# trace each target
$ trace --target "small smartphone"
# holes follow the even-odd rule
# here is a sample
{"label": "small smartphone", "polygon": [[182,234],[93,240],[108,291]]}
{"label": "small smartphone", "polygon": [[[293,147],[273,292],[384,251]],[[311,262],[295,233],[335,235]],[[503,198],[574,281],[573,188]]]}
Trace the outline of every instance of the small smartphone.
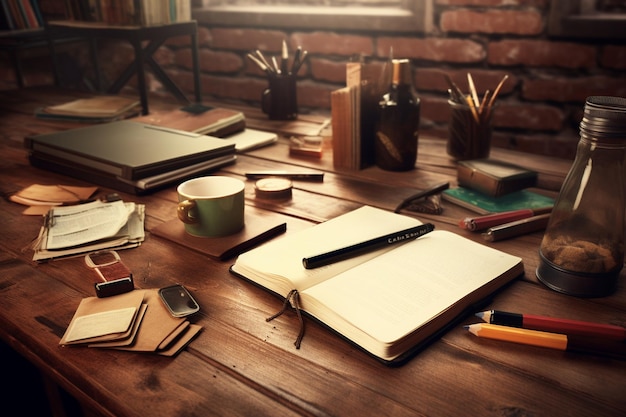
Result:
{"label": "small smartphone", "polygon": [[191,315],[199,311],[199,306],[191,295],[184,286],[179,284],[159,289],[159,296],[170,313],[175,317],[183,317]]}

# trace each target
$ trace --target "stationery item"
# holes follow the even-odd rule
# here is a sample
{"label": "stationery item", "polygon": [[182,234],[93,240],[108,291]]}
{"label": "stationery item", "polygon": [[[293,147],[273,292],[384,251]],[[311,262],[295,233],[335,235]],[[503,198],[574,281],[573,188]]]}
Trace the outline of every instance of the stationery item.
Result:
{"label": "stationery item", "polygon": [[45,218],[38,237],[33,244],[33,261],[42,261],[80,255],[91,252],[108,249],[124,249],[138,247],[145,239],[144,223],[145,215],[145,205],[121,201],[105,202],[99,201],[78,205],[55,207],[49,211]]}
{"label": "stationery item", "polygon": [[[284,233],[287,229],[287,218],[276,213],[269,214],[249,205],[245,210],[245,220],[243,229],[239,232],[231,235],[207,239],[190,235],[185,231],[184,226],[177,218],[160,224],[151,230],[152,234],[172,241],[178,244],[218,260],[223,261],[230,259],[271,239]],[[295,220],[289,219],[291,226]]]}
{"label": "stationery item", "polygon": [[19,204],[30,206],[42,206],[49,207],[53,206],[77,204],[85,202],[97,191],[97,187],[91,186],[85,187],[66,185],[53,185],[33,184],[9,196],[9,200]]}
{"label": "stationery item", "polygon": [[523,209],[540,209],[553,206],[554,199],[529,190],[523,190],[507,194],[500,197],[492,197],[479,192],[462,187],[446,189],[442,193],[443,199],[468,209],[479,214],[499,213],[509,211]]}
{"label": "stationery item", "polygon": [[528,329],[572,335],[619,340],[626,340],[626,328],[620,326],[583,321],[528,314],[522,314],[496,310],[489,310],[474,314],[487,323],[499,325],[503,325]]}
{"label": "stationery item", "polygon": [[446,231],[435,230],[420,238],[406,241],[312,270],[306,269],[302,263],[303,258],[337,248],[345,247],[396,231],[421,225],[417,219],[372,207],[365,206],[314,226],[272,241],[239,255],[230,271],[292,302],[298,301],[299,310],[315,318],[371,355],[388,364],[400,364],[438,336],[501,286],[523,273],[524,268],[521,259]]}
{"label": "stationery item", "polygon": [[470,93],[466,95],[451,79],[446,73],[444,75],[449,86],[450,98],[448,102],[451,109],[448,140],[447,145],[447,153],[458,161],[472,159],[487,158],[490,152],[492,126],[491,121],[492,112],[496,98],[499,94],[504,83],[508,79],[508,75],[504,76],[492,93],[487,89],[484,94],[482,100],[479,99],[472,75],[468,72],[467,79]]}
{"label": "stationery item", "polygon": [[270,120],[292,120],[297,119],[298,112],[296,75],[278,73],[277,75],[268,77],[268,87],[263,91],[261,99],[262,105],[262,111],[267,114]]}
{"label": "stationery item", "polygon": [[476,160],[469,160],[459,161],[457,165],[457,177],[459,186],[475,190],[487,195],[498,197],[516,191],[535,186],[537,181],[538,172],[509,163],[492,159],[478,159]]}
{"label": "stationery item", "polygon": [[459,227],[472,231],[479,231],[511,222],[528,218],[542,214],[550,213],[553,207],[544,207],[546,208],[534,209],[523,209],[491,214],[475,217],[466,217],[459,222]]}
{"label": "stationery item", "polygon": [[546,229],[550,215],[549,213],[539,215],[492,227],[486,230],[482,235],[483,238],[488,241],[498,241]]}
{"label": "stationery item", "polygon": [[224,144],[234,144],[235,148],[238,153],[241,153],[276,143],[278,139],[278,135],[274,132],[270,132],[249,128],[247,128],[242,131],[221,138]]}
{"label": "stationery item", "polygon": [[78,99],[63,104],[47,106],[37,110],[35,114],[39,118],[54,119],[57,115],[60,120],[70,118],[77,120],[84,118],[88,120],[93,119],[100,119],[103,121],[109,121],[120,116],[124,115],[128,117],[128,114],[137,114],[140,109],[140,104],[138,100],[120,96],[105,95]]}
{"label": "stationery item", "polygon": [[395,208],[394,212],[399,213],[404,207],[408,206],[411,202],[440,193],[444,190],[449,188],[449,182],[445,182],[440,184],[439,184],[429,188],[421,191],[406,198]]}
{"label": "stationery item", "polygon": [[434,225],[430,223],[421,225],[398,231],[345,247],[327,252],[321,254],[303,258],[302,262],[306,269],[313,269],[341,261],[347,259],[394,244],[404,243],[408,240],[412,240],[420,237],[434,230]]}
{"label": "stationery item", "polygon": [[154,112],[148,115],[134,118],[132,120],[138,122],[156,126],[165,127],[190,132],[222,138],[244,130],[246,126],[245,115],[240,111],[226,108],[216,107],[197,103],[178,109],[159,112]]}
{"label": "stationery item", "polygon": [[293,180],[318,181],[323,181],[324,176],[324,172],[300,172],[278,171],[259,171],[257,172],[249,172],[245,173],[246,178],[254,180],[270,177],[278,177],[287,178]]}
{"label": "stationery item", "polygon": [[107,341],[125,339],[132,334],[132,324],[136,318],[144,298],[144,293],[140,291],[133,291],[113,297],[104,298],[90,297],[86,298],[81,301],[65,333],[59,343],[60,345],[81,344],[99,341]]}
{"label": "stationery item", "polygon": [[116,251],[108,250],[95,252],[85,255],[85,262],[88,267],[92,268],[95,276],[94,284],[96,296],[100,298],[108,297],[128,292],[134,290],[134,285],[132,273],[122,261]]}
{"label": "stationery item", "polygon": [[120,121],[80,128],[26,137],[25,146],[29,151],[30,162],[34,165],[82,178],[88,178],[93,182],[131,192],[147,192],[195,174],[220,167],[235,161],[235,146],[231,143],[226,143],[217,138],[129,121]]}
{"label": "stationery item", "polygon": [[244,226],[244,196],[245,186],[244,182],[238,179],[224,176],[208,176],[191,179],[184,182],[177,187],[178,199],[177,212],[179,220],[184,223],[185,230],[192,236],[205,237],[217,237],[230,235],[239,232]]}
{"label": "stationery item", "polygon": [[626,359],[626,344],[620,341],[618,342],[605,339],[599,339],[554,333],[485,323],[479,323],[464,326],[468,331],[478,337],[498,340],[552,349],[582,353],[588,353],[612,357],[620,359]]}
{"label": "stationery item", "polygon": [[322,144],[324,139],[320,136],[310,136],[296,137],[292,136],[289,141],[289,152],[290,156],[303,156],[321,158],[323,153]]}
{"label": "stationery item", "polygon": [[89,297],[81,301],[65,333],[58,344],[62,345],[87,346],[93,348],[105,348],[138,352],[154,353],[165,356],[174,356],[188,344],[201,331],[201,326],[193,325],[183,318],[172,316],[159,297],[158,290],[151,289],[147,290],[136,290],[126,293],[105,298]]}

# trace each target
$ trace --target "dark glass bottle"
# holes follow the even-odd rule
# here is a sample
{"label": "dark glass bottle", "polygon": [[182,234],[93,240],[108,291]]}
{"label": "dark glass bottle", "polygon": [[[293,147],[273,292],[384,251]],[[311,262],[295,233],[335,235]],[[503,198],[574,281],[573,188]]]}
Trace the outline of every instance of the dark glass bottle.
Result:
{"label": "dark glass bottle", "polygon": [[375,157],[376,165],[384,170],[397,171],[403,171],[413,169],[416,163],[420,117],[420,101],[413,86],[411,66],[409,59],[393,59],[392,64],[392,75],[391,84],[379,103],[375,143]]}

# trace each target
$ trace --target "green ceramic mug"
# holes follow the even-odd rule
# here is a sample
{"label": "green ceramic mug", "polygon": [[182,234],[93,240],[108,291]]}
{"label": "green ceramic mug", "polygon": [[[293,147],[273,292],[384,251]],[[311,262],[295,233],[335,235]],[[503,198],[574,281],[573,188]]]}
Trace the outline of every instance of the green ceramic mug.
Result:
{"label": "green ceramic mug", "polygon": [[238,179],[222,176],[207,176],[189,180],[180,184],[177,189],[179,202],[177,209],[178,218],[183,222],[186,232],[193,236],[204,237],[217,237],[230,235],[238,232],[244,227],[244,192],[245,186],[244,182]]}

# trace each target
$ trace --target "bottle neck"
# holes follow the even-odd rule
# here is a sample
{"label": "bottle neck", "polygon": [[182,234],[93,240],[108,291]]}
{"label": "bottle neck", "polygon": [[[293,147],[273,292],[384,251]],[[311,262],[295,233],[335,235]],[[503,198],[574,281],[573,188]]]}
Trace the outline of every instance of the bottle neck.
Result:
{"label": "bottle neck", "polygon": [[411,70],[410,61],[406,59],[392,60],[392,77],[391,82],[392,86],[395,85],[407,85],[412,86],[412,77]]}

